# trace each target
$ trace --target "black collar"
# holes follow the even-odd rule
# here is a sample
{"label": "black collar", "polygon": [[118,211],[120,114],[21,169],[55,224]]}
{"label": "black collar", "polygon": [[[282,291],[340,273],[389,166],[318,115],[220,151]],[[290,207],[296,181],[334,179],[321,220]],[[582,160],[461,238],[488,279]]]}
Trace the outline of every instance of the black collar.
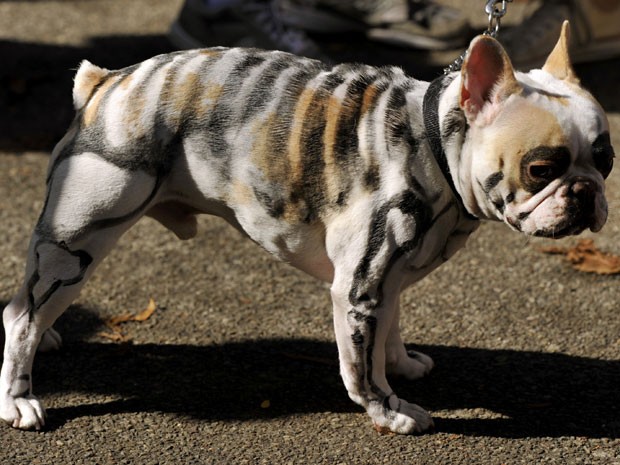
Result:
{"label": "black collar", "polygon": [[446,87],[452,82],[453,78],[448,75],[442,75],[431,82],[424,96],[423,103],[423,116],[427,139],[433,155],[459,204],[464,212],[466,217],[470,219],[478,219],[469,213],[465,207],[462,199],[456,188],[452,177],[444,148],[442,143],[438,109],[440,97]]}

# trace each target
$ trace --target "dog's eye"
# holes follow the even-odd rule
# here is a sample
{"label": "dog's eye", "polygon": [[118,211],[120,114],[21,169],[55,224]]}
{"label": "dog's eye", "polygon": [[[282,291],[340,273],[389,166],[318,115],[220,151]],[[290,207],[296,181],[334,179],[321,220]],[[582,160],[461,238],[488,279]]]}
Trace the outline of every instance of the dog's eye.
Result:
{"label": "dog's eye", "polygon": [[521,162],[521,180],[525,189],[532,193],[536,193],[544,188],[550,182],[562,176],[569,168],[571,161],[571,157],[569,149],[563,146],[555,147],[540,146],[529,151],[523,158]]}
{"label": "dog's eye", "polygon": [[564,171],[564,167],[549,161],[539,161],[533,163],[529,165],[529,173],[531,178],[536,179],[550,181],[555,179],[561,175]]}
{"label": "dog's eye", "polygon": [[613,160],[615,156],[614,150],[610,142],[609,132],[605,132],[598,136],[592,145],[592,154],[595,166],[602,174],[603,178],[607,178],[611,171],[613,166]]}

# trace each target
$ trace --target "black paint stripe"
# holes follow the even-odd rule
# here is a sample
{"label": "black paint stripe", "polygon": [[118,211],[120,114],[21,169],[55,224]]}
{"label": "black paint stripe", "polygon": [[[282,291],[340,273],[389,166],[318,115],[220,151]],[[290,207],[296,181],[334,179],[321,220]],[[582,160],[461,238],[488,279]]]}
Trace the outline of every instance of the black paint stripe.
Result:
{"label": "black paint stripe", "polygon": [[463,130],[467,128],[467,122],[463,111],[458,106],[450,109],[446,114],[443,121],[442,126],[441,132],[443,137],[447,140],[455,134],[463,132]]}
{"label": "black paint stripe", "polygon": [[319,217],[326,201],[325,173],[324,144],[324,136],[329,100],[334,89],[342,83],[342,78],[338,76],[328,75],[313,93],[311,102],[303,118],[304,122],[300,137],[302,175],[298,185],[293,187],[291,194],[291,200],[302,197],[306,205],[307,209],[304,222],[311,223]]}
{"label": "black paint stripe", "polygon": [[504,172],[499,171],[492,174],[486,178],[482,187],[484,192],[488,195],[504,178]]}
{"label": "black paint stripe", "polygon": [[[273,97],[274,87],[276,82],[282,73],[292,68],[299,69],[294,75],[298,77],[309,75],[315,75],[320,69],[317,62],[308,62],[296,60],[291,55],[278,53],[274,54],[270,52],[270,61],[258,75],[253,83],[254,87],[249,93],[243,105],[243,109],[240,116],[241,123],[245,123],[259,112],[264,109],[267,104]],[[294,78],[290,82],[295,83]]]}
{"label": "black paint stripe", "polygon": [[[34,313],[42,307],[60,287],[76,284],[82,280],[87,269],[93,260],[92,256],[83,250],[71,251],[64,241],[58,242],[47,239],[41,239],[34,245],[34,271],[29,279],[27,284],[29,304],[29,319],[32,321]],[[40,266],[40,260],[39,247],[46,244],[50,244],[66,252],[72,256],[77,257],[79,261],[79,271],[77,275],[69,279],[55,279],[50,286],[39,299],[35,299],[34,294],[34,288],[41,279],[39,270]]]}
{"label": "black paint stripe", "polygon": [[369,292],[369,284],[368,280],[371,263],[378,253],[386,239],[387,227],[387,216],[392,209],[399,209],[403,214],[414,216],[416,225],[412,238],[396,250],[400,254],[404,254],[417,246],[420,240],[433,223],[432,208],[427,201],[412,191],[405,191],[391,201],[384,204],[372,218],[365,253],[354,272],[353,281],[349,296],[349,300],[352,305],[362,305],[375,308],[381,305],[383,296],[381,285],[375,290],[374,295],[367,301],[360,298]]}
{"label": "black paint stripe", "polygon": [[[292,124],[292,119],[290,115],[294,115],[299,98],[309,82],[319,74],[320,69],[316,67],[301,68],[292,75],[287,85],[287,90],[281,94],[275,108],[273,116],[274,120],[267,127],[265,154],[260,155],[264,158],[265,171],[264,175],[269,182],[269,192],[255,188],[256,198],[272,216],[279,217],[284,213],[285,203],[294,202],[293,193],[285,188],[290,177],[290,165],[288,149],[288,142],[291,136]],[[295,192],[295,196],[301,197],[300,192]],[[279,178],[274,180],[274,174],[278,174]]]}

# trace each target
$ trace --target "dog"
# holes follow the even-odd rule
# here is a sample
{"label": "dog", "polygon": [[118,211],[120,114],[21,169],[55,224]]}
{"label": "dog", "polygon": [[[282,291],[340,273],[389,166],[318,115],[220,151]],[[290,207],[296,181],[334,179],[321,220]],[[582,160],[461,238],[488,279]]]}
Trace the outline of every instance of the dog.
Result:
{"label": "dog", "polygon": [[608,215],[603,183],[612,168],[614,154],[605,113],[595,99],[579,83],[568,56],[569,26],[566,21],[557,44],[542,68],[525,73],[515,71],[501,44],[489,36],[479,36],[470,43],[462,69],[426,83],[409,77],[399,68],[344,64],[329,68],[320,62],[275,51],[215,48],[165,54],[114,72],[83,61],[76,74],[73,95],[76,117],[52,153],[47,178],[47,197],[30,241],[24,284],[2,313],[6,338],[0,382],[0,417],[17,429],[40,429],[46,420],[43,405],[32,393],[31,369],[36,348],[57,348],[61,337],[51,328],[119,237],[143,216],[153,217],[183,240],[196,235],[196,214],[217,214],[280,259],[330,284],[341,376],[351,399],[366,409],[377,429],[407,434],[433,430],[433,419],[425,410],[396,396],[385,374],[415,379],[425,375],[434,367],[431,357],[405,348],[399,333],[399,293],[450,258],[484,219],[500,221],[528,235],[556,238],[602,228]]}

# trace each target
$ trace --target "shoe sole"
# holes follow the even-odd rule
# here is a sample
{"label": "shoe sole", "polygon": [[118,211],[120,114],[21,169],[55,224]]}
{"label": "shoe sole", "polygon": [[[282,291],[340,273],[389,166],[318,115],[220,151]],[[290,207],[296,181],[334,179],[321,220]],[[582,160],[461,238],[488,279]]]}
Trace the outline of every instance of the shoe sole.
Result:
{"label": "shoe sole", "polygon": [[372,40],[398,46],[423,49],[427,50],[438,51],[452,50],[462,47],[465,43],[464,38],[460,37],[452,39],[436,39],[428,36],[416,35],[387,28],[371,28],[366,31],[367,37]]}

